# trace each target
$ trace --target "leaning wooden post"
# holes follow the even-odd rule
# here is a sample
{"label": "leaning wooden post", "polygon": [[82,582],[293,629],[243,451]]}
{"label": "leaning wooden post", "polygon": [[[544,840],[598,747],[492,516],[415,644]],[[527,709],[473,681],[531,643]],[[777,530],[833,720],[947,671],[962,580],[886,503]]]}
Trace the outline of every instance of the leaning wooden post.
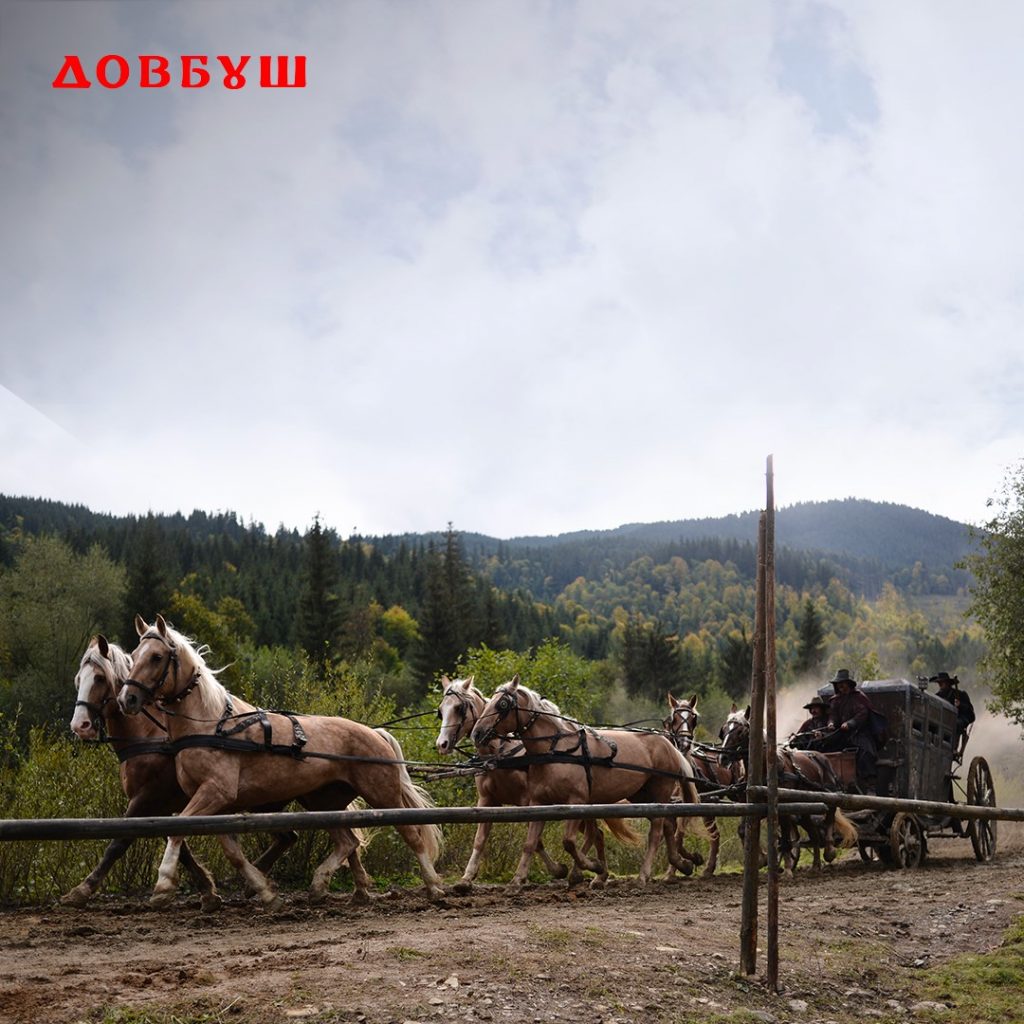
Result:
{"label": "leaning wooden post", "polygon": [[776,631],[774,536],[775,526],[773,464],[772,456],[767,457],[767,493],[765,517],[765,563],[764,606],[765,610],[764,657],[766,714],[767,806],[766,820],[768,861],[767,878],[767,964],[766,979],[771,992],[779,992],[778,936],[779,924],[779,875],[778,832],[779,820],[777,742],[776,663],[775,637]]}
{"label": "leaning wooden post", "polygon": [[[764,785],[764,744],[763,740],[765,601],[765,543],[766,517],[763,512],[759,521],[756,595],[750,718],[750,741],[747,765],[747,787]],[[740,946],[741,971],[749,975],[755,974],[757,961],[758,897],[760,858],[760,817],[752,816],[745,819],[744,830],[744,864]]]}

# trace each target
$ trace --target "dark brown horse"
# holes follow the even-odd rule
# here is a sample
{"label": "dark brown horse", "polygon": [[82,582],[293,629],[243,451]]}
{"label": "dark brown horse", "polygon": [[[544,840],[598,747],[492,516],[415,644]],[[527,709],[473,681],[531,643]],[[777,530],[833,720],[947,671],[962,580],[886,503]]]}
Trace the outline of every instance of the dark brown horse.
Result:
{"label": "dark brown horse", "polygon": [[[164,816],[179,813],[189,801],[178,782],[163,713],[155,708],[149,716],[127,716],[121,711],[116,698],[132,667],[132,657],[100,634],[91,641],[82,658],[75,682],[77,698],[70,729],[80,740],[94,742],[105,739],[119,756],[122,787],[128,800],[125,817]],[[88,877],[62,897],[62,903],[82,908],[100,886],[116,862],[123,857],[134,840],[130,838],[115,838],[108,844],[98,864]],[[201,895],[203,910],[215,910],[220,904],[211,876],[183,840],[180,858]],[[256,862],[262,872],[267,872],[297,839],[296,832],[276,834],[274,842]],[[280,810],[278,806],[263,810]]]}
{"label": "dark brown horse", "polygon": [[[670,712],[663,724],[668,738],[691,764],[698,787],[727,789],[741,782],[739,763],[734,761],[728,765],[722,763],[713,749],[695,742],[694,736],[699,716],[697,709],[698,696],[694,694],[687,700],[678,700],[669,692],[668,701]],[[701,819],[710,838],[708,857],[703,873],[706,877],[715,873],[720,845],[720,832],[715,818],[710,816]],[[684,821],[679,819],[677,831]],[[670,864],[669,877],[673,870]]]}
{"label": "dark brown horse", "polygon": [[[776,754],[778,776],[781,786],[813,792],[839,792],[842,787],[827,759],[822,754],[779,748]],[[820,869],[822,847],[826,862],[834,861],[837,847],[843,849],[854,847],[857,841],[857,827],[837,808],[829,808],[824,816],[803,815],[795,819],[807,834],[813,853],[813,869]],[[738,759],[745,773],[749,755],[750,727],[749,723],[750,707],[741,712],[734,703],[720,734],[723,752]],[[798,833],[787,833],[786,822],[792,822],[793,818],[783,812],[780,816],[783,834],[783,856],[791,873],[795,872],[800,852]]]}
{"label": "dark brown horse", "polygon": [[[117,698],[125,713],[136,715],[148,704],[164,708],[171,740],[179,746],[175,760],[178,782],[189,797],[182,816],[230,813],[296,800],[309,810],[344,810],[358,795],[374,808],[421,808],[432,806],[424,792],[412,784],[397,740],[382,731],[339,717],[292,715],[264,711],[228,695],[193,644],[159,617],[152,627],[136,616],[140,642],[133,655],[132,673]],[[313,875],[313,897],[323,896],[335,871],[347,859],[352,870],[356,899],[367,900],[370,881],[358,859],[359,840],[351,828],[328,828],[334,848]],[[433,864],[440,849],[440,830],[436,825],[406,824],[395,826],[416,857],[430,897],[444,892]],[[265,875],[249,861],[233,835],[217,836],[229,860],[268,907],[278,905],[278,899]],[[172,896],[182,838],[169,838],[153,897],[159,905]],[[225,733],[230,732],[231,745],[224,743]]]}
{"label": "dark brown horse", "polygon": [[[668,803],[679,785],[686,801],[699,803],[689,764],[663,735],[619,730],[594,730],[562,715],[557,706],[519,683],[518,675],[497,689],[482,711],[470,737],[475,745],[487,744],[494,736],[516,736],[521,740],[530,759],[527,778],[530,805],[615,803],[620,801]],[[653,818],[639,875],[642,885],[649,881],[656,852],[664,837],[670,862],[688,875],[693,866],[676,842],[674,822],[667,818]],[[596,884],[603,884],[608,872],[604,862],[584,862],[574,840],[581,822],[570,820],[565,823],[563,845],[580,870],[597,870]],[[539,821],[531,822],[521,858],[510,885],[514,889],[522,886],[545,823]]]}

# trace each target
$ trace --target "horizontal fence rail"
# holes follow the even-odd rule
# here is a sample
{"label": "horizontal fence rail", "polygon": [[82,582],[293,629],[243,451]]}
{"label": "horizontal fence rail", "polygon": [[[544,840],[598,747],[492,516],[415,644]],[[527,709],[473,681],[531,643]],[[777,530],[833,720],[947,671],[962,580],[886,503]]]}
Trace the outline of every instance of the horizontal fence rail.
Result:
{"label": "horizontal fence rail", "polygon": [[[0,819],[0,841],[95,839],[212,835],[291,830],[312,830],[341,827],[360,828],[387,825],[478,823],[484,821],[499,822],[560,821],[588,819],[658,817],[763,817],[767,811],[766,803],[683,804],[616,804],[548,805],[521,807],[459,807],[401,808],[255,814],[89,819]],[[799,803],[787,804],[787,812],[795,814],[824,814],[827,808],[816,793],[810,802],[804,792]]]}
{"label": "horizontal fence rail", "polygon": [[[927,817],[951,817],[965,819],[1024,821],[1024,809],[1008,808],[962,803],[947,803],[912,799],[880,797],[873,795],[815,792],[814,799],[830,806],[839,807],[845,810],[860,810],[903,811]],[[778,800],[789,808],[791,801],[806,801],[808,797],[807,791],[780,789],[778,791]],[[748,787],[748,794],[756,800],[766,794],[766,787]]]}

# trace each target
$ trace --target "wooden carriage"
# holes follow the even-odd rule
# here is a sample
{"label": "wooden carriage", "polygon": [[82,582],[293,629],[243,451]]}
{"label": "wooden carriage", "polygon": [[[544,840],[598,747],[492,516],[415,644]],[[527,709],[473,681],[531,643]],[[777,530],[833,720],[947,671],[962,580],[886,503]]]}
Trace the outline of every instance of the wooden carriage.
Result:
{"label": "wooden carriage", "polygon": [[[926,690],[926,683],[897,679],[862,682],[860,687],[877,711],[885,716],[888,735],[878,754],[877,795],[902,799],[995,806],[996,802],[991,772],[984,757],[972,758],[964,786],[961,778],[963,751],[957,747],[957,712],[951,704]],[[977,819],[966,821],[960,837],[953,829],[956,816],[935,816],[905,812],[862,810],[846,813],[858,825],[860,854],[865,861],[877,860],[903,867],[916,867],[924,861],[929,837],[970,838],[977,860],[989,861],[996,851],[997,822]],[[850,750],[826,754],[847,791],[858,792],[855,751]],[[818,691],[826,699],[832,695],[831,685]]]}

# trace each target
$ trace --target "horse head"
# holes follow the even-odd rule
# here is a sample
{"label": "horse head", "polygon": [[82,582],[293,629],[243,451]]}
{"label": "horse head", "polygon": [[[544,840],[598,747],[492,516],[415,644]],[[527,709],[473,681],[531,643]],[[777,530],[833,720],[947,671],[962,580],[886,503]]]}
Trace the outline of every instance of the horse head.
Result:
{"label": "horse head", "polygon": [[719,734],[723,750],[732,751],[736,754],[745,755],[749,747],[750,731],[750,706],[741,712],[734,703],[731,707],[730,712]]}
{"label": "horse head", "polygon": [[687,700],[678,700],[669,692],[668,699],[670,714],[663,722],[666,733],[675,746],[685,753],[691,748],[699,714],[696,709],[698,697],[695,693]]}
{"label": "horse head", "polygon": [[111,643],[100,633],[90,643],[83,655],[75,680],[77,698],[70,726],[72,732],[82,740],[93,740],[99,738],[103,719],[108,705],[117,698],[119,689],[130,673],[132,665],[131,657],[115,644]]}
{"label": "horse head", "polygon": [[197,687],[208,681],[218,688],[223,690],[203,661],[202,654],[185,637],[169,626],[159,613],[152,627],[136,614],[135,623],[140,640],[132,656],[132,669],[118,696],[118,704],[126,714],[136,715],[148,704],[156,704],[163,708],[181,702]]}
{"label": "horse head", "polygon": [[440,754],[447,754],[454,751],[458,743],[470,734],[477,721],[485,703],[483,696],[473,685],[474,677],[450,680],[444,675],[441,681],[443,693],[437,711],[437,715],[441,723],[435,745]]}
{"label": "horse head", "polygon": [[471,740],[477,747],[481,747],[497,736],[519,735],[524,729],[521,712],[529,712],[533,710],[535,696],[528,688],[521,686],[518,673],[508,682],[499,686],[480,712],[478,719],[471,732]]}

